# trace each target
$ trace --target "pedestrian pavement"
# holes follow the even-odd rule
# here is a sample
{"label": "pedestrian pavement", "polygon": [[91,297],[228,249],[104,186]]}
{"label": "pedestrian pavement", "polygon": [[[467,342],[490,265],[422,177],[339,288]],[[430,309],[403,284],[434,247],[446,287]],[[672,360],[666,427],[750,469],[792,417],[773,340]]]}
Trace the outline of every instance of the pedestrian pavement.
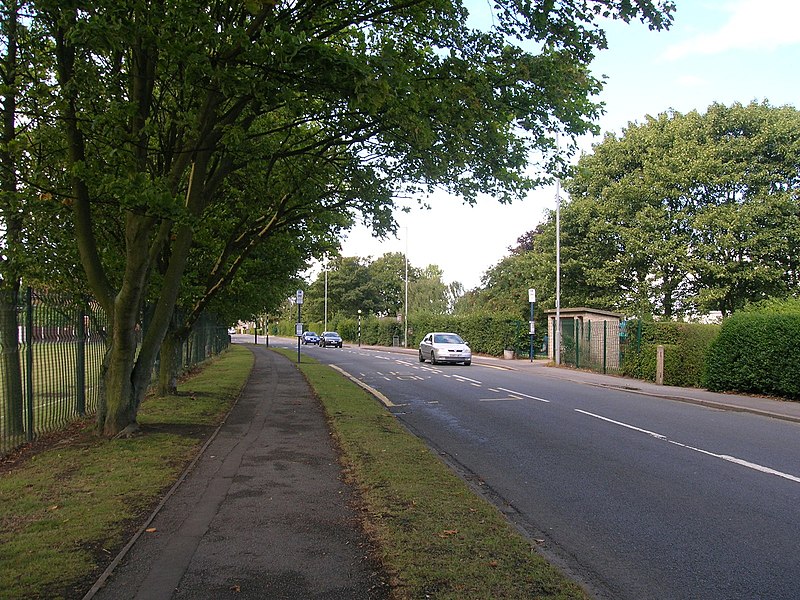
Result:
{"label": "pedestrian pavement", "polygon": [[[262,337],[254,346],[255,363],[251,376],[231,412],[189,468],[86,595],[83,600],[252,599],[378,600],[388,597],[387,577],[371,557],[370,542],[361,529],[355,493],[344,481],[323,410],[306,380],[288,357],[267,350]],[[474,355],[472,363],[645,395],[800,422],[800,402],[658,385],[644,381],[549,365],[546,360],[508,360]],[[417,349],[364,346],[369,350],[417,355]],[[240,335],[237,342],[252,342]]]}
{"label": "pedestrian pavement", "polygon": [[83,600],[249,599],[377,600],[388,597],[385,577],[369,552],[370,543],[361,529],[353,490],[344,482],[323,409],[301,373],[290,360],[261,346],[250,346],[256,356],[253,371],[232,411],[189,469]]}

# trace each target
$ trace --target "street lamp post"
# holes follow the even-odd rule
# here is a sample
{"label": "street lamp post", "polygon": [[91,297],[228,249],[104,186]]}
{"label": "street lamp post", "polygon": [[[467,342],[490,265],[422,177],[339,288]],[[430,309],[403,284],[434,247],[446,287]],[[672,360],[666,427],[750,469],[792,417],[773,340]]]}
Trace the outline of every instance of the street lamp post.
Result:
{"label": "street lamp post", "polygon": [[[556,319],[554,333],[554,359],[556,364],[560,365],[561,339],[560,299],[560,226],[560,178],[557,178],[556,197],[556,293],[555,303]],[[558,144],[558,136],[556,139]]]}
{"label": "street lamp post", "polygon": [[405,265],[405,287],[404,310],[404,347],[408,348],[408,227],[405,227],[406,232]]}
{"label": "street lamp post", "polygon": [[328,272],[327,268],[328,264],[328,259],[326,254],[323,262],[324,276],[324,331],[327,331],[327,323],[328,301]]}

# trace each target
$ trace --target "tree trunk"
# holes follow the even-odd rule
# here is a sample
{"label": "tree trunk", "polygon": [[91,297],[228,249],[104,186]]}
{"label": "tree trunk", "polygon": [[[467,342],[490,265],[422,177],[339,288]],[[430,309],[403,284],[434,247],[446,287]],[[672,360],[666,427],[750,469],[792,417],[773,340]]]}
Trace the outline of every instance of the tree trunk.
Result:
{"label": "tree trunk", "polygon": [[137,393],[144,396],[146,390],[138,390],[135,384],[134,372],[136,365],[137,335],[136,327],[138,312],[128,311],[116,311],[113,320],[110,350],[106,356],[101,403],[104,409],[98,412],[98,428],[103,436],[113,436],[136,422]]}
{"label": "tree trunk", "polygon": [[3,389],[2,390],[4,405],[3,409],[5,434],[9,436],[16,436],[24,433],[22,373],[21,368],[17,308],[19,281],[10,286],[3,285],[0,291],[0,354],[2,358]]}
{"label": "tree trunk", "polygon": [[158,396],[170,396],[177,395],[177,373],[180,356],[181,340],[177,339],[176,335],[173,331],[169,331],[165,337],[161,345],[158,380]]}

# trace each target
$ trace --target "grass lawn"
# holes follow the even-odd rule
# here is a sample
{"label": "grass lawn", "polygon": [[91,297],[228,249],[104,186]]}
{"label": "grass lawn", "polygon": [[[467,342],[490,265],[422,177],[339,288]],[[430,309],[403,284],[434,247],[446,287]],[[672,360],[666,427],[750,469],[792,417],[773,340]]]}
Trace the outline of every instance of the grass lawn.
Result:
{"label": "grass lawn", "polygon": [[94,436],[94,423],[88,420],[77,424],[61,434],[48,448],[10,466],[4,464],[0,478],[0,599],[81,597],[181,473],[229,410],[244,384],[253,365],[253,356],[245,347],[233,346],[220,357],[207,362],[202,371],[179,386],[179,396],[171,398],[148,398],[142,405],[138,418],[143,433],[128,439],[104,440]]}

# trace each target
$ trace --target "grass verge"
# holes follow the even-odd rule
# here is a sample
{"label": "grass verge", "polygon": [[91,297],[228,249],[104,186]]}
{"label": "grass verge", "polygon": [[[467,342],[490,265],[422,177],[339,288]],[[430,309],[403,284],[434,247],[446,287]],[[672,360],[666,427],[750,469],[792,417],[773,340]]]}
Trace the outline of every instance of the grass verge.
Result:
{"label": "grass verge", "polygon": [[18,462],[0,474],[0,598],[7,600],[22,598],[80,598],[188,464],[228,411],[247,379],[253,364],[253,355],[246,348],[233,346],[221,356],[206,363],[201,371],[179,385],[179,396],[166,398],[150,397],[143,402],[138,417],[142,433],[129,439],[105,440],[95,437],[93,423],[87,420],[74,426],[51,447]]}
{"label": "grass verge", "polygon": [[380,558],[392,578],[393,598],[479,599],[543,598],[570,600],[587,598],[581,588],[566,578],[535,551],[530,542],[514,529],[494,506],[476,494],[417,438],[409,433],[367,392],[335,371],[306,357],[299,367],[324,404],[335,438],[341,447],[348,478],[361,491],[369,531],[379,547]]}

